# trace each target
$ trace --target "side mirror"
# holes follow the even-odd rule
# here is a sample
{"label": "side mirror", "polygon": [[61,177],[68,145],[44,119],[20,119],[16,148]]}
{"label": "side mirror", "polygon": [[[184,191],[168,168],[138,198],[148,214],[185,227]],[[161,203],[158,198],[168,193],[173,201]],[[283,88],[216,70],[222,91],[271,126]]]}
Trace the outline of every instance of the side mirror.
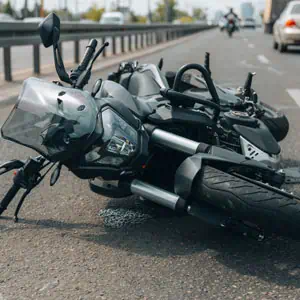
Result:
{"label": "side mirror", "polygon": [[39,24],[39,28],[40,36],[44,46],[47,48],[58,43],[60,36],[60,21],[59,17],[54,13],[50,13],[46,18],[46,19]]}
{"label": "side mirror", "polygon": [[53,49],[55,65],[57,73],[60,79],[61,80],[67,83],[72,84],[72,82],[69,77],[65,69],[64,65],[58,44],[60,37],[60,18],[54,13],[52,13],[47,16],[45,20],[40,23],[39,26],[40,35],[43,45],[47,48],[53,45]]}

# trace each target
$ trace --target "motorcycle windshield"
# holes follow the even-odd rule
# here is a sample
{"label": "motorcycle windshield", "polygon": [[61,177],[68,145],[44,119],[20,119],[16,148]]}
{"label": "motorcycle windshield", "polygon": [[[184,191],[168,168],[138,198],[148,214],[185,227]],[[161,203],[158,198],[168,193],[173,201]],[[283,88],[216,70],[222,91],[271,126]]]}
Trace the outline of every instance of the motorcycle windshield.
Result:
{"label": "motorcycle windshield", "polygon": [[24,81],[22,89],[17,102],[1,130],[2,137],[35,150],[50,160],[61,160],[61,158],[67,159],[76,152],[81,151],[80,147],[94,131],[96,126],[98,111],[93,99],[87,92],[71,88],[64,87],[35,78],[30,78]]}

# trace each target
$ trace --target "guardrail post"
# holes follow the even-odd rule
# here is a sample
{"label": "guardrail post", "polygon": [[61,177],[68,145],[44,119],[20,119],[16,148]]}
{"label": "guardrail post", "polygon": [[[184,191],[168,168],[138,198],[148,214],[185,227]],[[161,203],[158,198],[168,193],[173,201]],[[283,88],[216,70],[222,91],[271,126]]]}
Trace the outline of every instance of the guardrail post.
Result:
{"label": "guardrail post", "polygon": [[4,54],[4,66],[5,80],[8,81],[12,81],[12,77],[11,62],[11,48],[9,47],[5,47],[3,48]]}
{"label": "guardrail post", "polygon": [[133,35],[129,34],[128,39],[128,51],[131,52],[132,50],[132,36]]}
{"label": "guardrail post", "polygon": [[138,50],[139,48],[138,39],[139,35],[137,33],[135,36],[135,50]]}
{"label": "guardrail post", "polygon": [[124,53],[125,51],[125,46],[124,35],[122,35],[121,38],[121,53]]}
{"label": "guardrail post", "polygon": [[[104,57],[108,56],[107,55],[107,48],[104,48],[102,55]],[[106,37],[104,37],[106,36],[102,37],[102,43],[103,45],[106,41]]]}
{"label": "guardrail post", "polygon": [[160,43],[160,39],[159,32],[155,32],[156,40],[156,44],[159,44]]}
{"label": "guardrail post", "polygon": [[117,51],[116,46],[116,38],[114,35],[112,38],[112,54],[115,55],[116,55]]}
{"label": "guardrail post", "polygon": [[141,34],[141,48],[145,48],[145,34],[143,31]]}
{"label": "guardrail post", "polygon": [[74,61],[75,63],[79,63],[80,61],[80,42],[81,41],[78,40],[74,41]]}
{"label": "guardrail post", "polygon": [[34,73],[36,74],[40,74],[40,47],[38,43],[37,45],[33,45],[33,55],[34,69]]}

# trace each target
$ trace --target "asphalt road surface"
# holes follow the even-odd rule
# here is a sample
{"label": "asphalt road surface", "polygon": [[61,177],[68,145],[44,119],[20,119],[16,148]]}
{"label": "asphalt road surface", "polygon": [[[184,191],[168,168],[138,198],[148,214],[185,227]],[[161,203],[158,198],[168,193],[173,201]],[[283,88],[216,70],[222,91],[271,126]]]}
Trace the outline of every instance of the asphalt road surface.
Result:
{"label": "asphalt road surface", "polygon": [[[150,218],[142,224],[114,229],[105,226],[105,218],[98,216],[99,211],[104,208],[119,212],[121,207],[128,212],[137,210],[136,202],[132,199],[110,200],[89,192],[88,184],[64,170],[60,180],[55,187],[50,188],[48,179],[35,190],[25,203],[20,215],[20,224],[14,224],[11,218],[15,202],[0,221],[0,300],[23,299],[173,299],[300,299],[300,242],[274,237],[260,243],[214,229],[190,217],[179,218],[164,209],[149,212]],[[257,71],[254,86],[261,99],[285,111],[290,121],[291,127],[289,135],[282,144],[284,165],[297,165],[299,160],[300,138],[300,51],[295,49],[285,54],[280,54],[272,49],[272,37],[264,35],[261,31],[246,30],[234,35],[232,39],[216,30],[201,33],[192,40],[144,58],[143,62],[157,62],[162,55],[165,59],[165,70],[175,69],[188,62],[203,62],[204,52],[211,51],[213,76],[216,81],[231,85],[242,85],[249,71]],[[0,160],[5,161],[14,158],[24,158],[33,152],[1,139],[0,148]],[[0,178],[0,196],[4,195],[11,182],[11,174]],[[0,111],[0,124],[4,122],[12,106],[1,106]],[[94,79],[105,76],[110,70],[94,75]],[[296,191],[300,192],[299,187],[293,186]]]}

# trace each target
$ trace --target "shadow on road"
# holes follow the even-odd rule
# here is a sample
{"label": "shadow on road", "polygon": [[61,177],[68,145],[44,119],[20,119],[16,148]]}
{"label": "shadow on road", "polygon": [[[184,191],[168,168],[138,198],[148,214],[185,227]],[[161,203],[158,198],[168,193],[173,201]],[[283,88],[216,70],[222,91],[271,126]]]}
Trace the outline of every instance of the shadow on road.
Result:
{"label": "shadow on road", "polygon": [[[54,220],[20,220],[21,224],[7,228],[0,227],[0,231],[36,229],[55,229],[62,231],[64,235],[89,243],[93,243],[143,256],[152,256],[162,258],[175,258],[179,256],[189,256],[189,261],[197,260],[203,252],[208,252],[212,259],[244,276],[255,277],[279,285],[300,288],[300,242],[283,238],[271,238],[264,242],[260,243],[218,229],[212,228],[192,217],[179,217],[170,212],[160,208],[155,208],[155,218],[143,224],[119,229],[104,228],[99,216],[99,223],[94,224],[61,222]],[[132,207],[132,202],[129,206],[125,199],[109,201],[107,207]]]}

